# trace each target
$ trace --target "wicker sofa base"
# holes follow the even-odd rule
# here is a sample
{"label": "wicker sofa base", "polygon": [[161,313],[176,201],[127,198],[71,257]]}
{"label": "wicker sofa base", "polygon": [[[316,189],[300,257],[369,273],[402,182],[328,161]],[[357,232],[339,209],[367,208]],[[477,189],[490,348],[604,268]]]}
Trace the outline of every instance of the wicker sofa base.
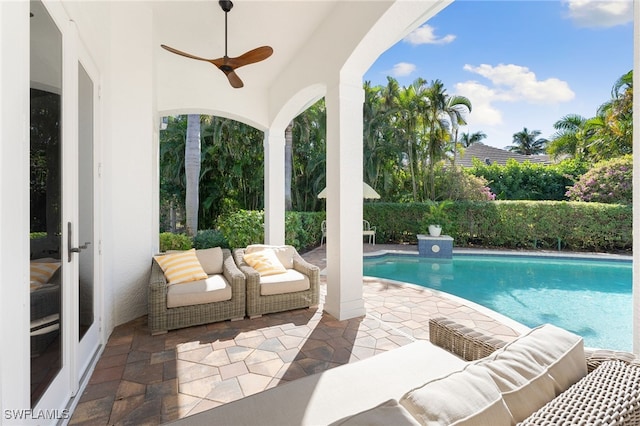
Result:
{"label": "wicker sofa base", "polygon": [[519,424],[523,426],[576,424],[581,425],[627,425],[640,423],[640,366],[617,360],[613,360],[604,362],[592,372]]}

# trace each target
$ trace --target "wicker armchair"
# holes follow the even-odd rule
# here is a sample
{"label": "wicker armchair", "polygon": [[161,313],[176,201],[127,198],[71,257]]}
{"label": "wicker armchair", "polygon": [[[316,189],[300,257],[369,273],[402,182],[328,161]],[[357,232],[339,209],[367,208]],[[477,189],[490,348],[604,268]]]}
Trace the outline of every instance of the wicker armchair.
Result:
{"label": "wicker armchair", "polygon": [[271,247],[269,246],[250,246],[245,249],[236,249],[233,254],[237,265],[246,277],[246,314],[251,318],[259,317],[263,314],[279,312],[290,310],[317,306],[319,301],[319,267],[311,264],[304,260],[293,246],[278,246],[273,248],[281,250],[277,257],[289,256],[282,262],[284,266],[294,270],[305,276],[309,282],[309,286],[307,290],[275,294],[263,295],[261,289],[261,275],[244,260],[245,254],[254,247]]}
{"label": "wicker armchair", "polygon": [[169,286],[162,270],[154,258],[153,260],[148,291],[148,324],[152,335],[163,334],[169,330],[231,319],[243,319],[245,315],[245,300],[246,296],[245,285],[245,276],[237,267],[229,249],[222,249],[223,259],[223,277],[231,287],[232,295],[231,299],[222,301],[169,308],[167,304],[167,294]]}
{"label": "wicker armchair", "polygon": [[[543,426],[564,424],[598,425],[615,425],[640,426],[640,359],[632,353],[599,349],[584,349],[588,374],[527,418],[517,425],[526,426]],[[429,321],[430,341],[468,361],[473,361],[487,356],[507,343],[444,318],[434,318]]]}

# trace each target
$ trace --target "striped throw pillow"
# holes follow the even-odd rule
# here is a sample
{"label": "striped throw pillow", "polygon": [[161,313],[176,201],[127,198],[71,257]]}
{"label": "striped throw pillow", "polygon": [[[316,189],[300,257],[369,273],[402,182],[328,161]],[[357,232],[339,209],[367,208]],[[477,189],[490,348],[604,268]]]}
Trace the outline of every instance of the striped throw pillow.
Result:
{"label": "striped throw pillow", "polygon": [[60,262],[53,262],[49,263],[41,262],[30,262],[30,280],[32,285],[43,285],[49,282],[51,278],[60,266]]}
{"label": "striped throw pillow", "polygon": [[262,276],[266,276],[286,273],[286,269],[279,260],[274,250],[272,249],[263,249],[263,250],[250,253],[244,255],[244,259],[247,264],[253,268]]}
{"label": "striped throw pillow", "polygon": [[208,277],[197,258],[195,253],[195,249],[191,249],[186,251],[164,255],[154,256],[154,258],[163,271],[168,283],[173,284],[188,282],[205,279]]}

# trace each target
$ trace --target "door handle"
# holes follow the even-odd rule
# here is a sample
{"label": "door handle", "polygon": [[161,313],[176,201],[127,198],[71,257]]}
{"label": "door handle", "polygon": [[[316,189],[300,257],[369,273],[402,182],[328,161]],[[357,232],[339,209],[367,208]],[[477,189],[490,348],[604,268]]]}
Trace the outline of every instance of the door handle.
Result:
{"label": "door handle", "polygon": [[92,243],[90,242],[86,242],[78,247],[72,247],[72,226],[71,222],[68,222],[67,243],[68,241],[68,262],[71,262],[72,258],[72,253],[79,253],[83,250],[88,248],[88,245]]}

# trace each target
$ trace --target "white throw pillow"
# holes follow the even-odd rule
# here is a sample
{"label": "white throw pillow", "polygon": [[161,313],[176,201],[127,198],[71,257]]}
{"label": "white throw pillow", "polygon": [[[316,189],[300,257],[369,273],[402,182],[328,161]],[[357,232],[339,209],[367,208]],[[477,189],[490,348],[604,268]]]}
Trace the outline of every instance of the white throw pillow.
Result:
{"label": "white throw pillow", "polygon": [[503,400],[499,390],[486,369],[473,365],[468,365],[465,369],[427,383],[421,387],[410,391],[401,398],[400,402],[422,425],[433,426],[455,425],[462,426],[509,426],[513,423],[513,419]]}
{"label": "white throw pillow", "polygon": [[214,248],[202,249],[196,250],[196,255],[203,269],[207,275],[212,275],[219,274],[223,273],[223,265],[224,259],[222,250],[219,246]]}
{"label": "white throw pillow", "polygon": [[516,422],[520,422],[586,375],[587,371],[581,337],[552,325],[547,324],[531,330],[487,357],[475,362],[477,366],[486,368],[502,394],[504,400]]}

